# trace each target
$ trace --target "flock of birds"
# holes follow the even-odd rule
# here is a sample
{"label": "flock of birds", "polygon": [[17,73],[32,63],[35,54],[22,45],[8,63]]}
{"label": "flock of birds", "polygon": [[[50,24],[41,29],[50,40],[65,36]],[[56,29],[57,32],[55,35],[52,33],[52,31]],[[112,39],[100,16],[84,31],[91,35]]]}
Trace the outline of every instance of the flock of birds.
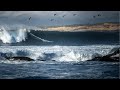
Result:
{"label": "flock of birds", "polygon": [[[102,15],[100,14],[96,15],[94,15],[93,17],[95,20],[96,17],[100,17]],[[54,21],[56,19],[50,19],[50,21]],[[63,18],[67,16],[68,15],[64,15],[62,16]],[[73,16],[77,16],[77,14],[73,14]],[[55,16],[57,16],[56,12],[54,15]],[[31,17],[29,17],[29,20],[31,20]]]}
{"label": "flock of birds", "polygon": [[[73,16],[76,16],[78,14],[73,14]],[[50,21],[54,21],[54,19],[50,19]],[[61,16],[64,18],[66,15]],[[54,14],[54,16],[57,16],[57,14]],[[29,20],[31,20],[31,17],[29,17]]]}
{"label": "flock of birds", "polygon": [[102,15],[100,14],[97,15],[97,16],[93,16],[93,18],[96,18],[98,16],[98,17]]}
{"label": "flock of birds", "polygon": [[[73,16],[76,16],[78,14],[73,14]],[[63,18],[67,16],[65,15],[62,16]],[[54,14],[54,16],[57,16],[57,14]],[[49,20],[52,21],[54,21],[54,19]]]}

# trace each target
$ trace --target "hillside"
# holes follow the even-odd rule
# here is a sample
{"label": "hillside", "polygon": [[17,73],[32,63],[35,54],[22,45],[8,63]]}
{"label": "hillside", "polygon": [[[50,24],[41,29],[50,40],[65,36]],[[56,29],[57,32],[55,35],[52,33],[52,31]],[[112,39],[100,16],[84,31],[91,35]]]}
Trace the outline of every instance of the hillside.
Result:
{"label": "hillside", "polygon": [[59,26],[55,26],[46,28],[49,30],[47,31],[92,31],[90,30],[95,31],[100,31],[98,30],[102,31],[105,30],[109,31],[118,30],[120,29],[120,27],[119,23],[98,23],[100,24],[88,25],[73,25]]}

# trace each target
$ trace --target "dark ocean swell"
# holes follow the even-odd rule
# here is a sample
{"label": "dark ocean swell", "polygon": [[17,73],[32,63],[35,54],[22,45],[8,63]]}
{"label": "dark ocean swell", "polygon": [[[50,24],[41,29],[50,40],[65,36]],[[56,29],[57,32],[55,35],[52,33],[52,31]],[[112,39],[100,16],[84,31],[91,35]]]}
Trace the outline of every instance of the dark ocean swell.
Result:
{"label": "dark ocean swell", "polygon": [[[58,31],[35,31],[35,30],[31,30],[28,32],[28,31],[25,31],[25,30],[22,32],[20,31],[16,33],[16,31],[14,30],[13,31],[9,31],[7,34],[3,34],[7,36],[1,36],[1,38],[0,38],[0,45],[28,46],[28,45],[46,45],[46,46],[50,45],[51,46],[51,45],[61,45],[61,46],[81,46],[81,45],[98,45],[98,44],[101,44],[101,45],[119,45],[119,31],[109,31],[110,32],[102,31],[102,32],[99,32],[97,31],[95,32],[95,31],[86,31],[86,32],[58,32]],[[9,35],[10,37],[8,37],[8,33],[10,33],[10,35]],[[3,42],[3,40],[8,40],[8,41],[5,41]],[[3,35],[2,33],[1,35]],[[10,35],[12,35],[11,37]],[[4,39],[4,38],[6,38]],[[6,33],[6,32],[5,32]],[[7,38],[6,37],[7,37]],[[11,39],[10,39],[11,38]]]}

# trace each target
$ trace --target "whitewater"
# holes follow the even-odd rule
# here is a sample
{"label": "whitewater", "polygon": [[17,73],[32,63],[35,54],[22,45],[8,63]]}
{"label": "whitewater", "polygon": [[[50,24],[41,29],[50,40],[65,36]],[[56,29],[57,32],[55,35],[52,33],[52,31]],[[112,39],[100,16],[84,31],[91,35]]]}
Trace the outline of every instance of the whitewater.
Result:
{"label": "whitewater", "polygon": [[26,56],[31,58],[35,60],[36,61],[48,61],[65,62],[77,62],[90,60],[94,58],[94,57],[99,55],[100,56],[107,55],[113,48],[118,47],[120,46],[118,45],[119,46],[113,45],[114,46],[108,45],[93,45],[89,46],[0,46],[0,59],[2,59],[4,60],[0,60],[0,62],[6,62],[7,60],[3,58],[5,57],[1,55],[4,54],[5,54],[9,56],[11,55],[12,56],[24,56],[22,57]]}
{"label": "whitewater", "polygon": [[16,29],[14,28],[8,27],[7,25],[7,28],[3,26],[1,26],[0,29],[0,40],[4,43],[16,43],[24,41],[26,41],[27,37],[27,35],[28,33],[34,37],[44,42],[54,42],[52,41],[46,40],[39,37],[31,33],[30,32],[30,28],[24,28],[26,27],[21,28],[21,27]]}

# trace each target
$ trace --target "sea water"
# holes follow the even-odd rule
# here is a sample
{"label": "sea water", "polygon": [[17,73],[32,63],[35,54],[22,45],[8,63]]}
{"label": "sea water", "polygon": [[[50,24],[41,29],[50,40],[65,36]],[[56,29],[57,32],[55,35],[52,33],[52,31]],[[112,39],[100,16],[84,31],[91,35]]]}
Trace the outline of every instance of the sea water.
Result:
{"label": "sea water", "polygon": [[[120,75],[119,74],[119,62],[108,62],[92,61],[88,61],[95,57],[97,55],[103,56],[108,54],[113,48],[119,47],[119,32],[96,32],[92,31],[88,32],[64,32],[44,31],[35,31],[33,30],[29,32],[25,29],[14,30],[8,31],[3,28],[0,32],[0,79],[118,79]],[[18,60],[14,61],[7,60],[4,56],[5,55],[12,56],[16,56],[29,57],[33,59],[35,60],[33,61],[22,61]]]}

